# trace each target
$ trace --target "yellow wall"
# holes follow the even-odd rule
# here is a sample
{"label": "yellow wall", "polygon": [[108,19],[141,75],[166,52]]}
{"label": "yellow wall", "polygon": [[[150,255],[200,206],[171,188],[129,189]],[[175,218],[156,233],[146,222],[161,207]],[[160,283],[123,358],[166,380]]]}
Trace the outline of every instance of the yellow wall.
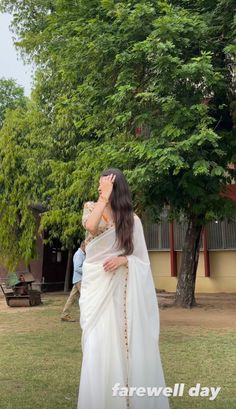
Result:
{"label": "yellow wall", "polygon": [[[196,284],[196,292],[214,293],[221,292],[225,292],[232,293],[236,292],[236,250],[230,251],[210,251],[210,273],[211,277],[204,277],[204,266],[203,253],[201,252],[198,266]],[[170,277],[170,253],[167,251],[150,251],[149,253],[154,281],[156,288],[172,292],[176,291],[177,277]],[[177,252],[177,264],[179,269],[181,258],[181,252]]]}

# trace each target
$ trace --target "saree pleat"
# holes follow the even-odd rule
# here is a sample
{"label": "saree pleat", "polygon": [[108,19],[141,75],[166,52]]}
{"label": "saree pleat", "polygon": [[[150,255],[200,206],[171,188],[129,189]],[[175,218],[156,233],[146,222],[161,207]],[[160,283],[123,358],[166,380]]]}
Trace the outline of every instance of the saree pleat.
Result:
{"label": "saree pleat", "polygon": [[86,260],[83,265],[83,275],[80,300],[80,322],[82,330],[82,343],[83,359],[81,368],[80,385],[77,409],[169,409],[168,398],[161,396],[147,396],[139,397],[135,395],[129,397],[112,395],[114,385],[118,384],[122,387],[152,387],[165,386],[165,383],[158,343],[159,339],[159,312],[149,259],[140,219],[135,215],[134,234],[134,253],[128,257],[128,269],[122,266],[113,273],[105,272],[102,265],[106,259],[121,254],[115,243],[115,229],[111,228],[90,242],[86,249]]}

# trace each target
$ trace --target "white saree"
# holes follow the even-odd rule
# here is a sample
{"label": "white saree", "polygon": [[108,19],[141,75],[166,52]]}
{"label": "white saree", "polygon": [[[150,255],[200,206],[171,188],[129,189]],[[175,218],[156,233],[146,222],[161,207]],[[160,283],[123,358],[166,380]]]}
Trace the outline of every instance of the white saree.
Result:
{"label": "white saree", "polygon": [[[121,254],[115,244],[116,236],[114,227],[110,228],[88,243],[86,250],[86,259],[83,265],[83,275],[80,299],[80,322],[82,330],[82,346],[83,356],[77,409],[169,409],[168,398],[162,395],[158,396],[138,396],[134,393],[128,397],[124,396],[125,387],[165,387],[165,382],[159,350],[159,311],[142,224],[139,218],[135,214],[134,219],[134,253],[128,256],[128,268],[122,266],[112,273],[104,271],[103,264],[106,259]],[[123,390],[113,395],[113,387],[117,384]]]}

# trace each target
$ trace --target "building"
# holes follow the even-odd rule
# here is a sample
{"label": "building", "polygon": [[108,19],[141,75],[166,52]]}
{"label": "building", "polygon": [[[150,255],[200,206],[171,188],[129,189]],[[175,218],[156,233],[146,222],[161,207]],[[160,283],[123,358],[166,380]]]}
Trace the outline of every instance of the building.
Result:
{"label": "building", "polygon": [[[68,257],[68,251],[62,249],[59,240],[54,240],[54,241],[52,246],[43,243],[43,238],[37,234],[36,247],[37,253],[37,257],[30,262],[29,266],[25,266],[23,262],[19,263],[16,269],[18,271],[26,271],[30,270],[34,276],[35,280],[34,286],[41,289],[41,284],[43,284],[43,288],[48,291],[63,290],[64,286],[67,265]],[[0,281],[4,281],[7,275],[7,269],[0,265]],[[38,227],[39,225],[39,213],[35,214]],[[72,268],[71,270],[71,276],[72,274]]]}
{"label": "building", "polygon": [[[196,281],[196,292],[216,293],[221,292],[231,293],[236,292],[236,221],[216,221],[210,223],[203,232]],[[184,224],[169,224],[164,221],[158,224],[146,225],[144,226],[147,245],[149,252],[155,287],[166,291],[175,292],[177,283],[177,277],[181,261],[182,250],[181,250],[186,226]]]}

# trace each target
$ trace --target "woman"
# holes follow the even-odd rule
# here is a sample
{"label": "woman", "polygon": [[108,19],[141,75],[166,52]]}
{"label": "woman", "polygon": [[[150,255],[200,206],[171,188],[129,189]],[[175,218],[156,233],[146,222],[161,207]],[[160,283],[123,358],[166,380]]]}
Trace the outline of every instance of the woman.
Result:
{"label": "woman", "polygon": [[164,395],[154,396],[138,396],[130,387],[165,387],[165,384],[158,344],[159,336],[159,312],[141,220],[133,213],[131,195],[126,179],[120,170],[111,168],[103,172],[99,182],[99,198],[97,202],[85,202],[82,223],[86,230],[86,259],[83,265],[83,276],[79,303],[81,316],[83,362],[82,362],[78,405],[78,409],[169,409],[168,399]]}

